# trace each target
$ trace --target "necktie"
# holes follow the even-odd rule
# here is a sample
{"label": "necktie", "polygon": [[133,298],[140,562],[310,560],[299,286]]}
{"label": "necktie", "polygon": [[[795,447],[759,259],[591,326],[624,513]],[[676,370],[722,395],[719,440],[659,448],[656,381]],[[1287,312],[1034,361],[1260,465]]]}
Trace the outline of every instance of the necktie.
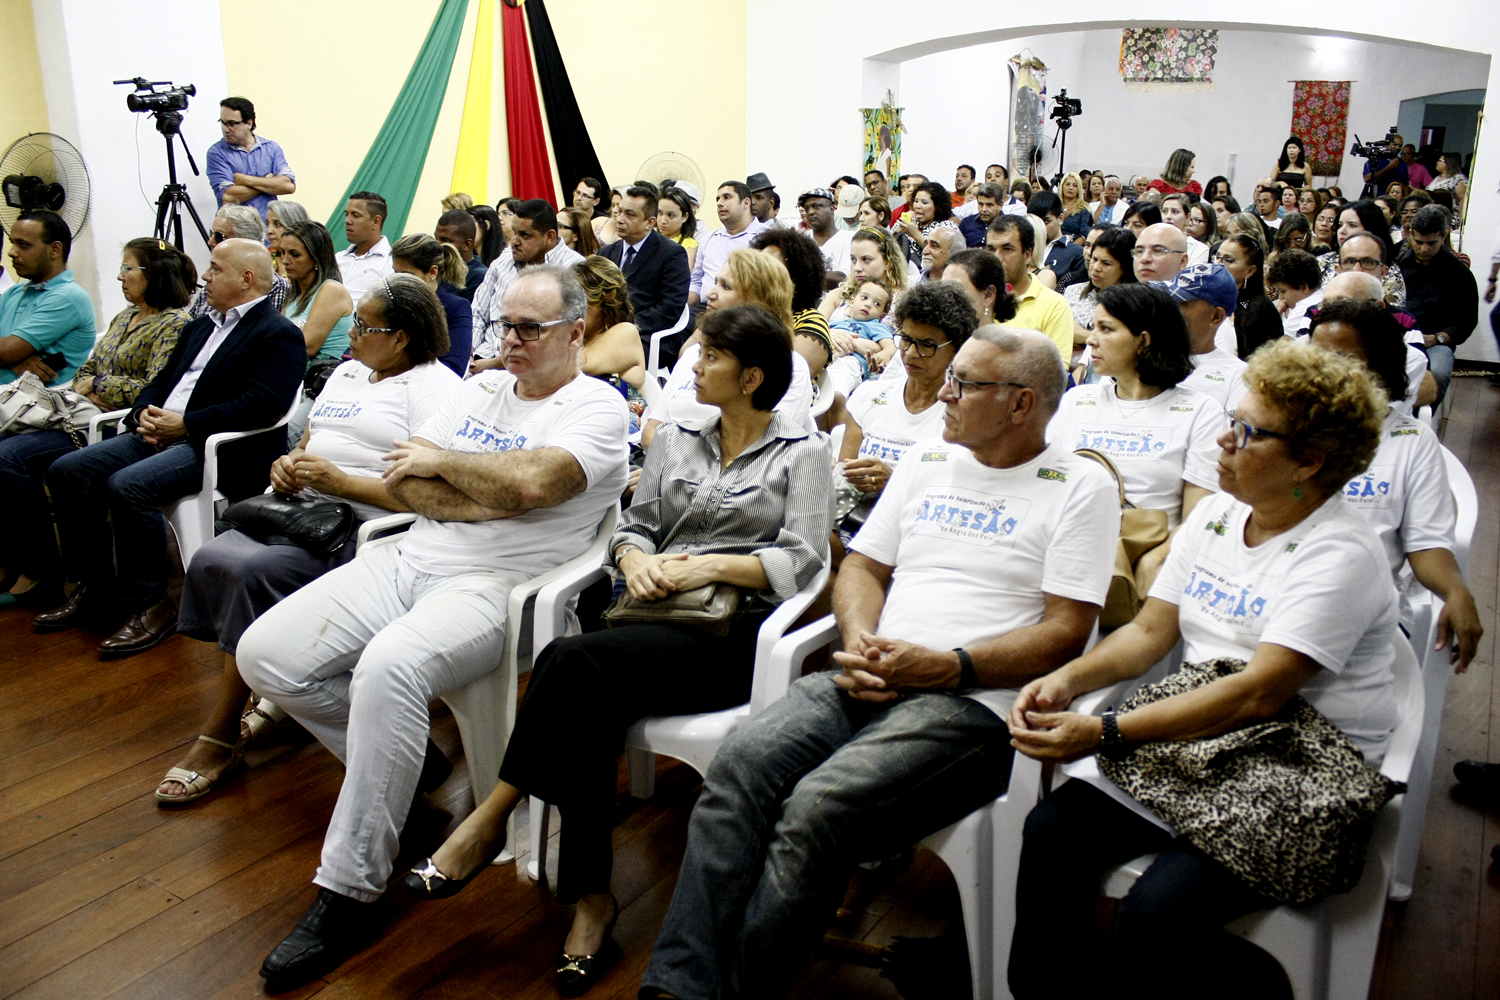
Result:
{"label": "necktie", "polygon": [[633,263],[637,251],[635,247],[627,247],[623,270],[629,269]]}

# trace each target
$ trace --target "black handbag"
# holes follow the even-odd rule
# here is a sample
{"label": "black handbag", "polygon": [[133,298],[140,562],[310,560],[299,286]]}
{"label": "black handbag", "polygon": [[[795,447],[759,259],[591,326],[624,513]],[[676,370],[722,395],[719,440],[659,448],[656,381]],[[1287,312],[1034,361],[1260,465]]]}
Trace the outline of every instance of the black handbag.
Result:
{"label": "black handbag", "polygon": [[305,499],[299,496],[273,492],[258,495],[230,505],[215,522],[215,534],[236,530],[264,544],[297,546],[323,558],[330,558],[354,537],[356,521],[352,505],[338,501]]}

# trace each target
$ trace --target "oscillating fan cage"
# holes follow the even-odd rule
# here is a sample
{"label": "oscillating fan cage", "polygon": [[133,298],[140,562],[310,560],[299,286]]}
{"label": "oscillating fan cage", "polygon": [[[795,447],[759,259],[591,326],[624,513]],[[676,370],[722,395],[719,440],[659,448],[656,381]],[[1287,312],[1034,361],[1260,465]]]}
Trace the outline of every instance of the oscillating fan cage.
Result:
{"label": "oscillating fan cage", "polygon": [[639,169],[635,179],[647,180],[657,184],[666,179],[692,182],[701,192],[705,187],[704,177],[701,169],[692,158],[678,152],[668,151],[652,155]]}
{"label": "oscillating fan cage", "polygon": [[[10,178],[20,178],[20,187],[30,191],[45,191],[52,185],[61,186],[62,204],[56,209],[66,222],[75,239],[86,226],[90,211],[90,179],[87,167],[77,149],[65,139],[52,133],[31,133],[15,141],[0,157],[0,181]],[[24,208],[10,204],[7,199],[0,197],[0,223],[8,233]],[[39,186],[32,179],[41,182]]]}

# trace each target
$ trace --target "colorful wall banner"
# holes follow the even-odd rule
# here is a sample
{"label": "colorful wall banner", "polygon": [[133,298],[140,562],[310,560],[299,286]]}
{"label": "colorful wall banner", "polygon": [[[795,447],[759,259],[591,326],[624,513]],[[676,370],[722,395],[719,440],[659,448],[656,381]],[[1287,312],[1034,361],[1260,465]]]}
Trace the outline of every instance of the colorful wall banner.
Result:
{"label": "colorful wall banner", "polygon": [[523,0],[530,32],[531,46],[547,117],[548,131],[565,201],[570,201],[572,191],[580,178],[587,176],[608,182],[591,140],[573,91],[543,0]]}
{"label": "colorful wall banner", "polygon": [[1127,28],[1122,30],[1122,37],[1119,62],[1121,74],[1129,90],[1212,90],[1214,68],[1218,42],[1218,31],[1213,29],[1148,28]]}
{"label": "colorful wall banner", "polygon": [[880,170],[894,191],[900,173],[902,140],[901,109],[885,105],[879,108],[861,109],[864,125],[863,171]]}
{"label": "colorful wall banner", "polygon": [[1315,175],[1337,177],[1342,171],[1351,81],[1294,81],[1291,133],[1302,139],[1305,145],[1305,153]]}
{"label": "colorful wall banner", "polygon": [[1031,177],[1035,154],[1043,139],[1046,110],[1046,81],[1048,70],[1045,64],[1033,56],[1018,54],[1008,61],[1012,69],[1012,86],[1009,146],[1009,174],[1012,179]]}
{"label": "colorful wall banner", "polygon": [[479,0],[474,40],[451,188],[451,192],[465,192],[471,195],[476,203],[487,203],[491,124],[496,0]]}
{"label": "colorful wall banner", "polygon": [[543,198],[556,206],[557,202],[539,101],[533,76],[531,56],[525,15],[517,4],[520,0],[504,0],[502,15],[506,109],[512,182],[512,196],[523,199]]}
{"label": "colorful wall banner", "polygon": [[468,0],[443,0],[415,61],[380,130],[327,224],[337,250],[348,246],[343,224],[344,204],[349,194],[367,190],[382,194],[390,210],[384,229],[395,236],[403,233],[450,78],[452,65],[467,14]]}

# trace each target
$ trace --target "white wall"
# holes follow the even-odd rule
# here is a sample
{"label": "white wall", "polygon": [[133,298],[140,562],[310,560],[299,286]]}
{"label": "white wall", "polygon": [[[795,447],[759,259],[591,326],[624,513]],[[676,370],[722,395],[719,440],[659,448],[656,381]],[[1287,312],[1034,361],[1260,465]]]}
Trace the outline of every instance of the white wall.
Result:
{"label": "white wall", "polygon": [[[909,87],[923,88],[901,66],[940,52],[963,70],[974,46],[1000,42],[999,65],[1015,51],[1017,40],[1058,32],[1113,31],[1115,39],[1107,49],[1086,49],[1081,60],[1093,73],[1118,79],[1118,28],[1124,25],[1176,25],[1236,32],[1267,28],[1286,34],[1344,35],[1348,40],[1317,44],[1303,36],[1279,52],[1267,48],[1254,54],[1263,74],[1220,77],[1215,93],[1238,101],[1237,113],[1205,126],[1189,115],[1179,133],[1193,135],[1203,180],[1220,170],[1231,150],[1245,155],[1238,182],[1269,167],[1290,126],[1290,82],[1295,77],[1355,80],[1348,127],[1368,139],[1382,135],[1396,119],[1400,97],[1480,86],[1500,95],[1500,65],[1487,57],[1500,49],[1500,23],[1479,0],[1462,0],[1457,16],[1412,18],[1409,4],[1386,0],[1314,9],[1299,0],[1264,0],[1253,7],[1216,0],[1119,0],[1104,17],[1071,13],[1089,8],[980,4],[967,0],[925,0],[916,17],[910,4],[896,0],[865,0],[858,18],[842,22],[836,45],[817,32],[788,31],[786,26],[807,23],[806,0],[756,0],[748,22],[747,161],[784,184],[824,183],[857,159],[863,134],[858,108],[867,106],[875,73],[910,110]],[[1475,236],[1466,248],[1484,277],[1500,217],[1500,200],[1491,195],[1500,176],[1500,129],[1482,132],[1468,228]],[[1113,129],[1124,112],[1105,90],[1086,92],[1055,72],[1048,81],[1051,92],[1064,86],[1085,101],[1085,111],[1069,138],[1069,162],[1102,167],[1106,148],[1089,149],[1084,126],[1098,120]],[[1112,156],[1137,169],[1158,170],[1178,140],[1151,119],[1136,122],[1122,153]],[[920,118],[914,120],[908,167],[951,180],[952,165],[978,155],[978,144],[955,158],[951,147],[916,131]],[[949,106],[967,115],[960,127],[973,135],[982,131],[991,110],[967,99],[968,90],[988,85],[992,71],[970,75],[945,95]],[[1393,47],[1386,62],[1349,63],[1359,41],[1390,43],[1370,33],[1378,25],[1394,25],[1409,46]],[[1419,68],[1441,70],[1443,82],[1406,92],[1400,81]],[[1497,360],[1493,339],[1482,329],[1465,348],[1464,355]],[[949,157],[928,168],[918,164],[925,142],[931,155]],[[993,70],[996,93],[1004,88],[1004,74]],[[1207,95],[1177,94],[1166,99],[1180,102]]]}
{"label": "white wall", "polygon": [[[113,80],[139,76],[196,85],[198,92],[185,115],[181,131],[202,171],[208,146],[220,138],[217,100],[228,95],[218,4],[191,0],[156,0],[148,17],[110,0],[32,0],[51,129],[77,145],[89,168],[92,190],[90,218],[70,260],[76,279],[94,298],[101,328],[126,304],[116,279],[122,244],[133,238],[150,235],[155,221],[155,201],[167,179],[165,145],[151,115],[129,113],[124,102],[130,87],[111,85]],[[178,142],[177,157],[179,180],[186,184],[205,226],[210,224],[217,202],[204,176],[194,177]],[[208,250],[184,212],[185,248],[202,270],[208,262]]]}

